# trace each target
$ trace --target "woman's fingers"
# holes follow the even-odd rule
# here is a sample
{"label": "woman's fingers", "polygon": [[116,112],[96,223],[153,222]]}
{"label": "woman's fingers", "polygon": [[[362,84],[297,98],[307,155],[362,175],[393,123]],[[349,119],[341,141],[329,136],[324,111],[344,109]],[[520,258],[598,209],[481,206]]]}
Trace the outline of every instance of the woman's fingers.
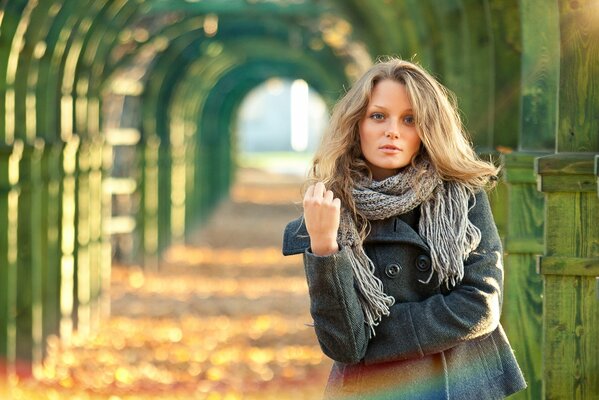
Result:
{"label": "woman's fingers", "polygon": [[324,198],[325,202],[330,203],[332,203],[334,198],[334,195],[332,191],[328,190],[324,193]]}
{"label": "woman's fingers", "polygon": [[318,182],[314,185],[314,189],[313,196],[315,199],[319,199],[323,197],[323,195],[325,192],[325,186],[322,182]]}
{"label": "woman's fingers", "polygon": [[334,193],[330,190],[326,190],[325,186],[321,181],[315,184],[308,187],[304,196],[304,201],[309,200],[307,201],[312,201],[318,203],[322,203],[323,201],[326,203],[331,203],[334,198]]}
{"label": "woman's fingers", "polygon": [[340,207],[341,203],[339,198],[335,198],[334,194],[331,190],[327,190],[325,186],[322,182],[317,182],[316,184],[309,186],[305,193],[303,202],[304,208],[304,218],[311,242],[311,249],[314,254],[321,255],[332,254],[338,250],[338,246],[336,240],[340,217]]}
{"label": "woman's fingers", "polygon": [[304,199],[312,197],[314,192],[314,185],[310,185],[307,189],[305,195],[304,194]]}

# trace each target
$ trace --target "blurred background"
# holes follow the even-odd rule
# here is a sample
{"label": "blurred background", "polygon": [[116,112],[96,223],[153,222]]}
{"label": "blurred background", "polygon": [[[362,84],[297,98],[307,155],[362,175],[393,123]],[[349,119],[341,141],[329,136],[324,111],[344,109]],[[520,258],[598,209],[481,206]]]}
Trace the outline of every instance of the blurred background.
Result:
{"label": "blurred background", "polygon": [[503,165],[503,173],[490,198],[505,250],[504,325],[530,387],[513,398],[599,399],[599,223],[599,0],[0,0],[0,399],[315,399],[322,393],[331,363],[321,352],[313,332],[301,257],[283,257],[280,251],[283,226],[301,214],[301,186],[335,101],[381,55],[399,56],[420,63],[456,94],[466,128],[478,153]]}

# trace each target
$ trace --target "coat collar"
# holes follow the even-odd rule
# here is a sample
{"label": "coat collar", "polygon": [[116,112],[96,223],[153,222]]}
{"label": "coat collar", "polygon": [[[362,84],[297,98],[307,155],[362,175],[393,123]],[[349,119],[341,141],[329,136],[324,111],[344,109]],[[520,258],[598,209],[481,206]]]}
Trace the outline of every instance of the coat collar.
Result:
{"label": "coat collar", "polygon": [[429,248],[425,241],[420,236],[408,223],[405,218],[399,217],[394,217],[383,220],[371,222],[371,230],[365,241],[365,244],[384,243],[408,243],[419,247],[428,252]]}

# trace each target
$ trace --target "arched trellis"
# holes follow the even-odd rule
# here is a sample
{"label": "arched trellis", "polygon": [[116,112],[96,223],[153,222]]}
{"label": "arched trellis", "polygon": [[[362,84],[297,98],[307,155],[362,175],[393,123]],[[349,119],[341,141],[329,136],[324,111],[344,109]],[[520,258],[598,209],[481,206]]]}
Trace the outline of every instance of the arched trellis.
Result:
{"label": "arched trellis", "polygon": [[[181,209],[215,200],[200,197],[198,186],[212,184],[198,167],[201,159],[224,163],[230,157],[228,138],[231,119],[245,93],[270,74],[299,77],[309,60],[322,64],[327,71],[356,71],[356,53],[366,48],[372,58],[382,54],[414,55],[456,92],[475,145],[482,153],[503,154],[504,178],[492,201],[506,249],[505,324],[531,388],[520,396],[541,397],[541,380],[548,397],[576,397],[597,392],[597,348],[590,339],[597,336],[597,309],[593,306],[594,276],[597,275],[597,0],[549,3],[538,1],[452,0],[441,3],[425,0],[307,2],[284,4],[238,2],[224,8],[221,1],[4,1],[0,9],[0,218],[9,228],[0,232],[0,352],[13,363],[17,358],[40,360],[43,347],[41,337],[62,330],[63,338],[73,329],[91,329],[99,319],[99,282],[106,279],[110,258],[106,235],[101,228],[108,218],[96,218],[110,211],[107,202],[99,202],[103,182],[106,183],[101,154],[107,150],[101,124],[102,92],[116,84],[106,79],[121,67],[136,61],[142,49],[155,45],[158,49],[144,104],[144,182],[158,182],[154,189],[158,194],[160,179],[170,186],[176,169],[182,167],[172,161],[185,148],[186,175],[192,183],[183,203],[177,203],[173,210],[155,208],[156,242],[168,243],[173,232],[171,219],[181,219]],[[207,13],[218,17],[218,31],[210,41],[220,43],[222,50],[211,55],[188,50],[186,66],[170,65],[166,54],[184,45],[185,28],[168,39],[168,30]],[[277,26],[269,33],[283,44],[314,40],[315,47],[299,46],[304,55],[286,63],[284,57],[276,58],[281,46],[254,58],[234,42],[252,36],[258,53],[268,39],[265,20]],[[186,229],[202,216],[183,211]],[[576,354],[576,362],[564,364],[559,352]],[[551,365],[541,374],[541,350]],[[322,84],[336,94],[339,80]],[[546,305],[544,321],[541,320],[541,292]],[[44,302],[42,317],[31,305]],[[211,137],[208,132],[226,132],[225,136]],[[537,253],[541,275],[534,271]],[[546,338],[542,348],[539,345],[542,329]],[[210,72],[203,79],[192,72]],[[554,327],[566,326],[570,336]],[[92,260],[109,261],[101,266]]]}
{"label": "arched trellis", "polygon": [[[260,81],[274,75],[289,75],[306,76],[314,87],[330,93],[341,87],[343,83],[330,67],[335,58],[327,51],[310,52],[303,47],[290,48],[288,34],[281,23],[270,24],[266,29],[262,24],[258,30],[251,24],[252,30],[243,36],[243,43],[235,45],[226,39],[229,29],[232,37],[238,37],[247,21],[237,19],[234,26],[222,25],[223,39],[216,41],[205,37],[197,26],[201,20],[182,22],[179,29],[167,28],[159,37],[168,39],[170,46],[158,56],[146,75],[152,77],[143,93],[143,103],[141,127],[142,139],[154,146],[159,141],[158,153],[148,155],[160,164],[161,178],[147,189],[151,192],[161,193],[163,197],[157,201],[144,190],[142,204],[152,204],[148,207],[144,206],[139,219],[140,243],[147,258],[166,245],[175,232],[171,232],[171,214],[180,215],[181,210],[198,210],[202,216],[228,186],[229,174],[225,172],[223,180],[213,180],[217,176],[211,174],[210,188],[220,187],[220,190],[211,190],[215,198],[177,207],[171,212],[171,198],[181,198],[172,191],[180,188],[170,188],[171,176],[170,165],[173,152],[184,152],[188,154],[190,149],[195,147],[195,137],[206,137],[200,134],[187,132],[185,141],[177,140],[178,150],[171,147],[171,136],[177,133],[175,129],[170,129],[167,112],[172,99],[182,98],[176,108],[187,109],[190,105],[201,104],[209,93],[221,93],[217,86],[221,81],[220,74],[237,65],[237,70],[255,71],[244,64],[248,58],[255,63],[260,56],[263,60],[255,72],[260,73]],[[187,165],[194,166],[201,171],[206,169],[204,165],[215,165],[215,161],[221,159],[221,170],[230,171],[231,158],[218,156],[198,145],[197,150],[204,153],[188,159]],[[185,96],[173,96],[174,88],[179,85],[190,89]],[[237,82],[243,86],[252,81],[246,72],[245,77],[237,76]],[[209,113],[210,119],[229,120],[232,116]],[[204,115],[198,107],[193,111],[194,119],[204,120]],[[201,192],[206,185],[198,182],[191,189]],[[185,72],[193,62],[195,69],[191,77]],[[144,168],[155,170],[154,164],[144,162]],[[185,197],[191,199],[205,197],[196,193]],[[229,132],[217,131],[216,136],[228,136]],[[221,54],[217,58],[212,53],[215,46]],[[179,225],[188,226],[193,217],[182,218],[188,223]],[[193,123],[188,126],[198,127],[199,123]],[[286,60],[284,68],[279,59]],[[193,176],[202,176],[198,171]],[[339,62],[339,70],[343,67]]]}

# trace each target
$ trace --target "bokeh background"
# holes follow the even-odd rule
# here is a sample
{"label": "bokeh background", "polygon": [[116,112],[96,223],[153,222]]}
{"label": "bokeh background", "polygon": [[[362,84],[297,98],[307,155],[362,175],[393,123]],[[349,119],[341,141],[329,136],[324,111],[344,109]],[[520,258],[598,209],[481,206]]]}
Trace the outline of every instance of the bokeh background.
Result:
{"label": "bokeh background", "polygon": [[332,107],[354,80],[382,55],[399,56],[422,64],[456,95],[465,125],[478,153],[503,165],[503,173],[490,198],[505,250],[505,290],[502,320],[530,387],[514,399],[599,399],[599,162],[599,0],[0,0],[0,399],[316,399],[323,391],[331,361],[321,353],[313,332],[301,257],[282,257],[280,250],[285,223],[301,214],[301,186]]}

